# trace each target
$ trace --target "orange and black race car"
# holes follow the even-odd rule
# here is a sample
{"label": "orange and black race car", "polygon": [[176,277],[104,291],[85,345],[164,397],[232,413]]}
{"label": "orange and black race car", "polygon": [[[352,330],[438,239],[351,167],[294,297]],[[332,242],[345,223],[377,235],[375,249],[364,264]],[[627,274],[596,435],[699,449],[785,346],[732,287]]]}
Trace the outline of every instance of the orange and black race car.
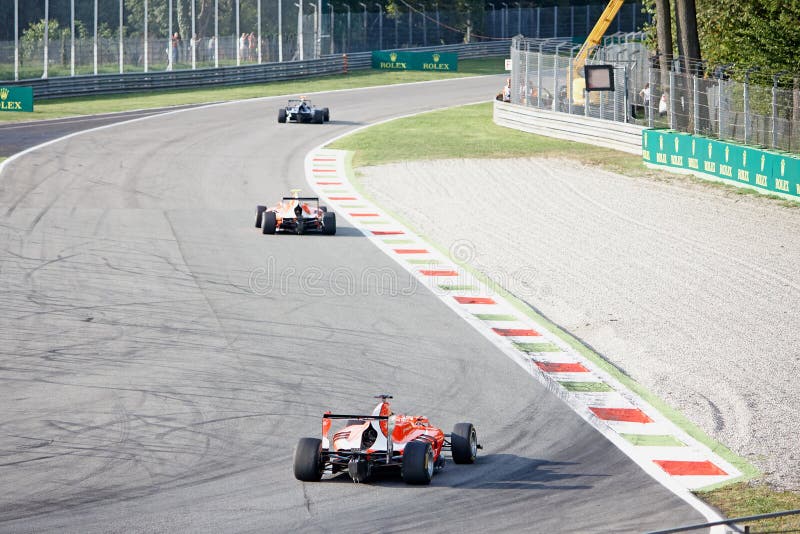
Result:
{"label": "orange and black race car", "polygon": [[300,189],[293,189],[291,197],[283,197],[277,206],[269,207],[261,205],[256,207],[256,213],[255,226],[262,229],[262,234],[275,234],[278,230],[296,233],[301,235],[308,232],[319,232],[326,235],[334,235],[336,231],[336,220],[334,212],[328,212],[326,206],[319,206],[319,197],[299,197]]}
{"label": "orange and black race car", "polygon": [[[300,438],[294,453],[294,475],[299,480],[307,482],[320,481],[325,472],[334,475],[346,471],[354,482],[366,482],[376,470],[397,470],[407,484],[429,484],[434,473],[444,468],[446,462],[443,453],[449,451],[454,462],[460,464],[471,464],[475,462],[479,446],[475,429],[471,423],[457,423],[451,434],[446,434],[439,428],[432,425],[426,417],[393,413],[389,403],[390,395],[379,395],[380,402],[370,415],[349,415],[326,413],[322,415],[322,438]],[[345,426],[329,437],[333,420],[346,420]]]}

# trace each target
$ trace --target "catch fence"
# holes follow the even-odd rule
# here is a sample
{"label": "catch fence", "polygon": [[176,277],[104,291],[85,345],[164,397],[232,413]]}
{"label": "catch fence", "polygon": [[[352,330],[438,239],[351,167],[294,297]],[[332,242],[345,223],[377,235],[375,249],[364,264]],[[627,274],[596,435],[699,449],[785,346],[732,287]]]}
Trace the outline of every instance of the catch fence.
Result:
{"label": "catch fence", "polygon": [[[651,56],[643,42],[643,35],[619,33],[606,38],[586,64],[611,64],[614,71],[614,90],[571,95],[571,87],[576,76],[583,76],[582,68],[575,71],[575,58],[580,46],[564,40],[516,38],[512,40],[512,82],[511,93],[512,103],[554,111],[654,127],[661,127],[708,137],[800,153],[800,79],[781,73],[769,76],[752,69],[736,71],[729,66],[707,69],[705,65],[686,65],[680,60],[672,61],[671,69],[661,72],[659,61]],[[751,83],[758,73],[761,84]],[[772,85],[762,84],[771,79]]]}

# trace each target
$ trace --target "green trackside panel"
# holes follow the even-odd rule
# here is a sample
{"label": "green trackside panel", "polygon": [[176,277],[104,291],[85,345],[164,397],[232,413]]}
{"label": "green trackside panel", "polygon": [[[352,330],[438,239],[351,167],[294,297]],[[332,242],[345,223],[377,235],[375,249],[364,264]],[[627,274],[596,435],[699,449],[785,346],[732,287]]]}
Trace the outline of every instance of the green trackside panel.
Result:
{"label": "green trackside panel", "polygon": [[794,155],[785,153],[775,154],[772,171],[772,180],[769,181],[770,189],[776,192],[796,196],[800,196],[800,158]]}
{"label": "green trackside panel", "polygon": [[33,88],[29,86],[11,86],[9,87],[0,87],[0,111],[5,112],[34,112],[34,103]]}
{"label": "green trackside panel", "polygon": [[458,53],[428,52],[386,51],[372,51],[372,68],[383,70],[409,70],[432,71],[458,71]]}
{"label": "green trackside panel", "polygon": [[745,185],[764,192],[777,193],[800,198],[800,155],[791,153],[768,151],[730,141],[724,141],[667,130],[647,130],[643,132],[642,142],[643,160],[652,164],[688,170],[740,185]]}

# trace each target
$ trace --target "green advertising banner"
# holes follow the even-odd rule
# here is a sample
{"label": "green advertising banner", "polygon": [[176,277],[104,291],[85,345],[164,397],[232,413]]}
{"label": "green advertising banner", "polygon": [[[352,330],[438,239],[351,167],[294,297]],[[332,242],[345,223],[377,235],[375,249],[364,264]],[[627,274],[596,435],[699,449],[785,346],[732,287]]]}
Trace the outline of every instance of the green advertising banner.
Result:
{"label": "green advertising banner", "polygon": [[0,111],[25,112],[33,112],[33,87],[12,86],[10,87],[0,87]]}
{"label": "green advertising banner", "polygon": [[411,70],[434,71],[458,71],[458,53],[418,52],[390,51],[372,51],[372,68],[384,70]]}
{"label": "green advertising banner", "polygon": [[644,130],[642,138],[642,150],[643,160],[648,164],[682,169],[699,174],[769,192],[800,197],[800,155],[788,153],[772,152],[732,142],[718,140],[667,130]]}

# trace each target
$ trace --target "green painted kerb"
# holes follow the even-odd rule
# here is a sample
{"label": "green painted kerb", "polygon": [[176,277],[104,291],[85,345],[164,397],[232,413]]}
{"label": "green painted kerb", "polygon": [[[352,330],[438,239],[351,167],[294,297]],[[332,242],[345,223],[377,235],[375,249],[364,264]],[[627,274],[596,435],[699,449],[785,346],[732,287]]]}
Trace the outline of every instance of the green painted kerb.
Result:
{"label": "green painted kerb", "polygon": [[432,71],[458,71],[458,55],[454,53],[428,52],[386,51],[372,51],[372,68],[383,70],[409,70]]}
{"label": "green painted kerb", "polygon": [[470,285],[453,285],[441,284],[437,286],[442,290],[449,291],[473,291],[477,289],[476,286]]}
{"label": "green painted kerb", "polygon": [[765,193],[778,194],[800,201],[800,155],[769,151],[728,141],[723,141],[666,130],[644,130],[642,136],[642,159],[649,164],[680,170],[760,191]]}
{"label": "green painted kerb", "polygon": [[609,385],[603,382],[591,382],[563,381],[559,381],[559,384],[569,391],[579,393],[587,393],[606,392],[613,391],[613,388]]}
{"label": "green painted kerb", "polygon": [[508,314],[475,314],[476,317],[482,320],[489,321],[514,321],[518,320],[516,316]]}
{"label": "green painted kerb", "polygon": [[556,345],[552,343],[533,343],[515,342],[514,345],[518,350],[525,352],[533,353],[548,352],[559,352],[561,349]]}
{"label": "green painted kerb", "polygon": [[7,112],[34,112],[34,106],[33,88],[28,86],[12,86],[8,87],[0,87],[0,111]]}
{"label": "green painted kerb", "polygon": [[668,435],[653,435],[631,434],[621,433],[620,435],[635,446],[677,446],[682,447],[686,445],[674,436]]}

